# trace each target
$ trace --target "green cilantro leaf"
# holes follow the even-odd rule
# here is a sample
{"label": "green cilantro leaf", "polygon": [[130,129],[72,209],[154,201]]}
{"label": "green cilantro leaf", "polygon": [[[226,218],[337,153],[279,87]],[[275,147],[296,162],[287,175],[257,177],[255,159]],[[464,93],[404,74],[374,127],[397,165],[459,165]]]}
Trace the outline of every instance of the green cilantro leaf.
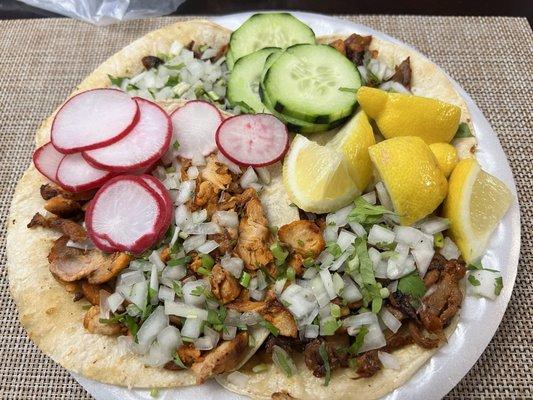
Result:
{"label": "green cilantro leaf", "polygon": [[501,291],[503,288],[503,281],[501,276],[496,278],[495,279],[495,286],[494,291],[495,295],[500,295]]}
{"label": "green cilantro leaf", "polygon": [[364,342],[365,337],[368,332],[368,328],[366,326],[362,326],[356,336],[355,340],[350,346],[348,349],[348,352],[353,355],[357,354],[362,346]]}
{"label": "green cilantro leaf", "polygon": [[426,293],[426,289],[423,281],[417,273],[414,273],[401,278],[398,283],[398,290],[404,294],[412,296],[415,299],[421,298]]}
{"label": "green cilantro leaf", "polygon": [[350,213],[348,217],[349,221],[367,225],[376,223],[385,215],[389,214],[394,216],[394,213],[384,207],[380,205],[372,205],[362,197],[358,197],[354,202],[355,207]]}
{"label": "green cilantro leaf", "polygon": [[325,380],[324,385],[327,386],[329,385],[331,377],[331,369],[329,361],[328,353],[326,349],[326,345],[325,342],[322,342],[319,347],[319,354],[323,362],[323,363],[325,370]]}
{"label": "green cilantro leaf", "polygon": [[469,275],[468,278],[468,280],[472,286],[479,286],[481,284],[479,280],[473,275]]}
{"label": "green cilantro leaf", "polygon": [[454,138],[462,138],[471,137],[473,136],[471,132],[470,128],[468,124],[463,122],[464,123],[460,123],[457,130],[455,135]]}

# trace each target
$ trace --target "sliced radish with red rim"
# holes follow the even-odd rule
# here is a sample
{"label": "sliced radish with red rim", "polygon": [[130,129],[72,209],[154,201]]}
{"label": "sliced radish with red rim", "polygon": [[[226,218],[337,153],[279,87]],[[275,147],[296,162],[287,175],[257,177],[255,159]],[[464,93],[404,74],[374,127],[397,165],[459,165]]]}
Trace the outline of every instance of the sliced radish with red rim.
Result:
{"label": "sliced radish with red rim", "polygon": [[57,172],[57,182],[64,188],[72,192],[80,192],[92,189],[103,185],[112,175],[109,171],[98,169],[92,166],[82,157],[81,153],[77,153],[75,154],[69,154],[64,157],[59,165]]}
{"label": "sliced radish with red rim", "polygon": [[141,175],[140,178],[142,178],[145,182],[149,186],[160,196],[163,201],[165,205],[165,220],[163,225],[159,233],[159,239],[163,237],[171,223],[173,214],[173,203],[169,193],[165,186],[156,178],[150,175]]}
{"label": "sliced radish with red rim", "polygon": [[33,154],[33,161],[35,166],[39,171],[39,172],[52,181],[58,183],[56,178],[59,165],[65,156],[66,155],[57,151],[50,141],[44,145],[38,148]]}
{"label": "sliced radish with red rim", "polygon": [[173,127],[173,140],[177,140],[179,144],[179,148],[176,153],[178,155],[188,159],[192,159],[194,155],[200,155],[206,156],[211,153],[216,149],[215,136],[217,130],[223,119],[221,114],[217,108],[211,104],[204,101],[191,101],[179,108],[171,114],[171,118]]}
{"label": "sliced radish with red rim", "polygon": [[140,253],[149,248],[156,242],[166,219],[164,202],[158,193],[153,189],[140,177],[131,175],[114,177],[101,188],[92,200],[91,204],[86,213],[85,223],[90,236],[98,247],[99,239],[104,239],[118,250]]}
{"label": "sliced radish with red rim", "polygon": [[140,111],[139,121],[127,135],[115,142],[104,147],[83,152],[83,155],[89,163],[98,168],[105,169],[115,172],[128,172],[148,167],[156,162],[168,150],[172,135],[172,125],[169,117],[163,109],[153,102],[139,98],[135,98]]}
{"label": "sliced radish with red rim", "polygon": [[135,125],[139,117],[139,108],[136,102],[122,91],[114,89],[93,89],[78,94],[69,99],[59,110],[54,118],[51,130],[51,141],[60,152],[70,153],[103,147],[117,141],[126,135]]}
{"label": "sliced radish with red rim", "polygon": [[221,153],[231,161],[239,165],[244,166],[262,167],[272,164],[280,160],[287,151],[289,143],[289,135],[286,127],[282,122],[272,115],[268,114],[259,114],[251,115],[245,114],[231,117],[225,120],[219,127],[216,134],[216,143]]}

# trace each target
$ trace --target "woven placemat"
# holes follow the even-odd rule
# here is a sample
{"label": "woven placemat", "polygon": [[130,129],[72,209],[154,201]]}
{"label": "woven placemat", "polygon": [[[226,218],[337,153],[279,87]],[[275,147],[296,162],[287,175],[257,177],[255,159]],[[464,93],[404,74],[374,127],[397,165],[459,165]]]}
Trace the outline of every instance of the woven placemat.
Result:
{"label": "woven placemat", "polygon": [[[522,215],[522,249],[517,281],[509,307],[496,335],[478,362],[453,391],[448,394],[447,399],[533,399],[531,362],[533,355],[533,325],[531,311],[533,307],[533,121],[533,35],[527,20],[518,18],[343,16],[343,18],[367,25],[415,46],[454,77],[478,104],[498,135],[512,166],[518,186]],[[90,395],[72,379],[66,371],[41,353],[27,338],[18,321],[14,303],[9,294],[5,262],[5,236],[8,210],[15,184],[30,161],[34,133],[41,122],[63,100],[79,81],[109,56],[139,36],[181,18],[163,18],[154,20],[138,21],[102,28],[66,19],[0,21],[0,345],[0,399],[91,399]]]}

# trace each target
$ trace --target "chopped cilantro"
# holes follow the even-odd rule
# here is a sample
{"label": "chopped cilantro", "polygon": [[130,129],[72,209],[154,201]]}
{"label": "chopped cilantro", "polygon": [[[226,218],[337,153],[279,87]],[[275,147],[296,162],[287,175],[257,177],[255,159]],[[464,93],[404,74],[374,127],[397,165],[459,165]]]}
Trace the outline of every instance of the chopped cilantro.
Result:
{"label": "chopped cilantro", "polygon": [[173,281],[173,289],[177,297],[179,298],[183,297],[182,284],[180,281]]}
{"label": "chopped cilantro", "polygon": [[148,300],[150,303],[152,299],[156,299],[158,294],[157,290],[151,287],[149,287],[148,290]]}
{"label": "chopped cilantro", "polygon": [[122,87],[121,86],[125,78],[123,77],[115,77],[109,74],[108,73],[108,77],[112,84],[118,87]]}
{"label": "chopped cilantro", "polygon": [[326,345],[325,342],[322,342],[319,347],[319,354],[322,360],[325,370],[325,380],[324,385],[327,386],[329,385],[331,377],[331,368],[329,362],[328,353],[326,349]]}
{"label": "chopped cilantro", "polygon": [[481,284],[479,280],[473,275],[469,275],[468,278],[469,283],[473,286],[479,286]]}
{"label": "chopped cilantro", "polygon": [[165,65],[166,68],[172,70],[181,70],[186,65],[183,63],[178,63],[180,64],[172,65]]}
{"label": "chopped cilantro", "polygon": [[279,335],[280,331],[278,328],[268,321],[266,320],[262,320],[260,323],[261,326],[267,329],[276,337]]}
{"label": "chopped cilantro", "polygon": [[375,284],[376,282],[374,274],[373,265],[368,253],[367,244],[365,239],[359,236],[355,241],[355,253],[357,256],[359,263],[359,271],[362,280],[364,284],[369,285]]}
{"label": "chopped cilantro", "polygon": [[271,252],[275,259],[276,265],[282,265],[285,261],[289,254],[289,252],[283,248],[279,242],[274,242],[270,247]]}
{"label": "chopped cilantro", "polygon": [[243,271],[239,281],[240,285],[246,288],[248,288],[248,287],[250,283],[251,277],[249,273],[245,271]]}
{"label": "chopped cilantro", "polygon": [[353,355],[355,355],[358,353],[364,342],[365,337],[368,332],[368,328],[366,326],[362,326],[356,336],[355,340],[350,346],[348,349],[348,352]]}
{"label": "chopped cilantro", "polygon": [[83,305],[82,308],[84,310],[88,310],[93,306],[91,305]]}
{"label": "chopped cilantro", "polygon": [[246,103],[243,101],[239,101],[234,104],[234,108],[236,106],[240,107],[241,111],[246,114],[255,114],[255,112],[252,107],[251,107]]}
{"label": "chopped cilantro", "polygon": [[190,256],[187,256],[179,258],[175,259],[172,259],[167,262],[167,266],[171,266],[170,267],[185,265],[191,262],[192,258]]}
{"label": "chopped cilantro", "polygon": [[174,356],[173,361],[176,365],[183,369],[187,369],[186,365],[182,362],[181,358],[180,358],[178,353],[177,352]]}
{"label": "chopped cilantro", "polygon": [[442,232],[438,232],[438,233],[434,235],[434,247],[438,248],[442,248],[444,245],[444,234],[443,236]]}
{"label": "chopped cilantro", "polygon": [[454,138],[462,138],[471,137],[473,136],[470,129],[468,124],[463,122],[464,123],[460,123],[457,130],[455,135]]}
{"label": "chopped cilantro", "polygon": [[384,215],[389,214],[395,214],[381,205],[372,205],[362,197],[358,197],[354,202],[355,207],[350,213],[348,217],[349,221],[368,225],[377,223]]}
{"label": "chopped cilantro", "polygon": [[159,389],[157,388],[152,388],[150,391],[150,396],[154,398],[158,397],[159,395]]}
{"label": "chopped cilantro", "polygon": [[335,333],[342,324],[341,322],[333,318],[329,319],[325,322],[321,324],[320,333],[323,336],[331,336],[335,334]]}
{"label": "chopped cilantro", "polygon": [[328,242],[326,246],[327,251],[336,258],[337,258],[342,254],[342,250],[337,242]]}
{"label": "chopped cilantro", "polygon": [[173,87],[180,83],[181,79],[180,79],[179,75],[177,76],[173,76],[169,77],[166,83],[166,87],[167,86]]}
{"label": "chopped cilantro", "polygon": [[404,294],[412,296],[415,299],[421,298],[426,292],[426,289],[423,281],[418,274],[419,273],[414,273],[401,278],[398,283],[398,290]]}
{"label": "chopped cilantro", "polygon": [[315,265],[313,258],[310,257],[303,260],[303,266],[307,268],[309,268]]}
{"label": "chopped cilantro", "polygon": [[500,295],[501,291],[503,287],[503,281],[501,276],[496,278],[495,279],[495,286],[494,291],[495,295]]}
{"label": "chopped cilantro", "polygon": [[179,150],[180,145],[177,139],[173,144],[172,146],[174,150]]}
{"label": "chopped cilantro", "polygon": [[288,267],[286,270],[286,276],[289,281],[294,281],[295,279],[295,271],[293,267]]}
{"label": "chopped cilantro", "polygon": [[340,318],[341,314],[341,310],[339,305],[331,303],[330,308],[330,312],[332,317],[336,318]]}
{"label": "chopped cilantro", "polygon": [[215,263],[213,257],[212,257],[208,254],[202,254],[201,257],[201,263],[202,267],[206,268],[210,270],[214,265]]}
{"label": "chopped cilantro", "polygon": [[263,372],[267,370],[268,370],[268,365],[263,363],[259,364],[258,364],[253,367],[252,370],[254,373],[258,373]]}

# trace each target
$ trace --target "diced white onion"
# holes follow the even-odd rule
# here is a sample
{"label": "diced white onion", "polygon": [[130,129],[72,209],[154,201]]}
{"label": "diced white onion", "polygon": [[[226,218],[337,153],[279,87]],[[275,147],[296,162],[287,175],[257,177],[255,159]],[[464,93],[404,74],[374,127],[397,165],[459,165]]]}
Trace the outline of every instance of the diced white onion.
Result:
{"label": "diced white onion", "polygon": [[342,278],[338,273],[334,273],[332,277],[332,278],[334,289],[337,295],[340,295],[342,292],[344,288],[344,282]]}
{"label": "diced white onion", "polygon": [[382,182],[378,182],[375,186],[376,192],[381,205],[387,209],[391,211],[395,210],[394,209],[393,206],[392,201],[383,183]]}
{"label": "diced white onion", "polygon": [[110,293],[105,290],[101,289],[99,292],[99,298],[100,314],[100,318],[103,319],[108,319],[110,316],[110,309],[108,301],[109,296],[110,298]]}
{"label": "diced white onion", "polygon": [[220,233],[221,231],[220,227],[216,223],[212,222],[207,222],[203,223],[190,224],[183,228],[183,231],[191,235],[207,235]]}
{"label": "diced white onion", "polygon": [[223,334],[222,336],[223,340],[231,340],[235,338],[237,330],[237,328],[236,326],[232,326],[226,325],[225,329],[223,330]]}
{"label": "diced white onion", "polygon": [[458,259],[460,256],[460,252],[457,246],[449,237],[445,237],[444,240],[443,246],[440,250],[440,254],[446,258],[448,260],[454,259]]}
{"label": "diced white onion", "polygon": [[305,279],[309,280],[313,278],[317,275],[318,272],[316,268],[307,268],[304,272],[302,276],[303,279]]}
{"label": "diced white onion", "polygon": [[208,215],[206,209],[201,209],[191,214],[192,224],[194,225],[199,224],[207,220]]}
{"label": "diced white onion", "polygon": [[362,225],[360,223],[356,222],[349,222],[349,225],[352,231],[359,237],[366,237],[367,235],[366,231]]}
{"label": "diced white onion", "polygon": [[421,231],[427,234],[432,235],[444,231],[449,228],[450,224],[448,219],[439,217],[429,217],[419,225]]}
{"label": "diced white onion", "polygon": [[378,357],[381,362],[385,368],[390,369],[396,370],[400,370],[401,367],[399,362],[397,358],[391,354],[382,351],[378,351]]}
{"label": "diced white onion", "polygon": [[186,319],[181,330],[181,335],[190,338],[195,339],[199,338],[203,322],[201,319],[197,318],[186,318]]}
{"label": "diced white onion", "polygon": [[343,327],[361,328],[364,324],[366,326],[374,324],[378,324],[377,316],[371,312],[366,312],[359,314],[350,316],[346,318],[342,321]]}
{"label": "diced white onion", "polygon": [[187,272],[187,269],[185,265],[181,265],[177,266],[168,266],[163,270],[162,274],[162,278],[164,278],[172,280],[179,280],[186,276]]}
{"label": "diced white onion", "polygon": [[197,307],[180,302],[164,301],[165,313],[168,315],[174,315],[178,316],[192,319],[193,318],[204,321],[208,318],[208,311]]}
{"label": "diced white onion", "polygon": [[500,272],[495,272],[487,270],[478,270],[474,271],[470,271],[468,274],[480,283],[476,286],[472,284],[472,282],[467,283],[467,289],[468,293],[478,296],[485,297],[492,300],[496,299],[497,295],[495,291],[496,285],[496,279],[500,278],[501,280],[502,276]]}
{"label": "diced white onion", "polygon": [[175,222],[177,226],[182,227],[189,223],[192,218],[191,214],[188,209],[186,205],[182,204],[176,208],[175,213]]}
{"label": "diced white onion", "polygon": [[337,228],[344,227],[348,222],[348,217],[350,213],[353,209],[353,205],[349,205],[340,209],[333,213],[326,215],[326,224],[329,226],[333,226]]}
{"label": "diced white onion", "polygon": [[222,257],[220,261],[222,268],[223,268],[230,272],[235,278],[239,278],[241,276],[244,265],[243,260],[239,258],[234,257],[230,257],[227,255],[223,257]]}
{"label": "diced white onion", "polygon": [[395,333],[398,331],[402,324],[386,307],[383,307],[380,312],[379,315],[386,327]]}
{"label": "diced white onion", "polygon": [[183,284],[182,289],[183,295],[183,299],[186,304],[191,305],[197,307],[203,307],[206,299],[203,293],[199,295],[192,294],[193,292],[201,290],[208,288],[208,283],[204,280],[197,280],[195,281],[191,281]]}
{"label": "diced white onion", "polygon": [[259,301],[263,300],[265,293],[265,291],[263,290],[259,290],[255,289],[253,290],[249,290],[250,297],[254,300]]}
{"label": "diced white onion", "polygon": [[343,253],[350,245],[354,243],[357,237],[356,235],[347,231],[348,230],[341,229],[338,236],[337,241],[337,243],[341,249]]}
{"label": "diced white onion", "polygon": [[143,353],[145,352],[155,339],[160,331],[161,331],[168,326],[168,316],[166,315],[162,306],[160,306],[155,309],[141,326],[137,334],[137,340],[139,347]]}
{"label": "diced white onion", "polygon": [[325,287],[321,276],[317,276],[310,281],[311,286],[310,286],[313,293],[319,306],[323,307],[328,304],[330,300],[329,295]]}
{"label": "diced white onion", "polygon": [[422,277],[426,274],[428,268],[434,255],[434,248],[422,247],[421,248],[413,249],[411,253],[415,261],[417,269]]}
{"label": "diced white onion", "polygon": [[245,324],[246,325],[255,325],[260,322],[262,318],[257,312],[253,311],[247,311],[243,313],[242,313],[240,317],[241,323]]}
{"label": "diced white onion", "polygon": [[112,294],[107,298],[107,305],[109,309],[114,314],[117,310],[122,304],[124,300],[124,298],[121,293],[117,292],[116,292]]}
{"label": "diced white onion", "polygon": [[121,291],[125,298],[142,310],[145,310],[147,301],[148,289],[148,281],[144,281],[135,284],[132,286],[130,291],[125,293]]}
{"label": "diced white onion", "polygon": [[334,225],[329,225],[324,229],[323,234],[324,240],[327,242],[334,242],[337,240],[338,236],[338,227]]}
{"label": "diced white onion", "polygon": [[219,245],[216,241],[212,240],[208,240],[210,241],[207,241],[202,245],[197,248],[197,251],[200,253],[204,254],[208,254],[213,251],[219,247]]}
{"label": "diced white onion", "polygon": [[248,167],[247,169],[241,177],[240,179],[240,183],[241,187],[245,189],[252,186],[249,186],[253,183],[257,183],[258,181],[258,177],[253,168],[252,167]]}
{"label": "diced white onion", "polygon": [[170,288],[163,285],[159,286],[158,297],[161,301],[170,300],[168,301],[173,301],[175,296],[175,292]]}
{"label": "diced white onion", "polygon": [[204,166],[206,165],[206,161],[204,156],[203,155],[199,153],[195,153],[192,158],[191,161],[192,165],[195,166]]}
{"label": "diced white onion", "polygon": [[194,180],[183,181],[179,188],[179,192],[176,200],[176,204],[179,205],[183,204],[190,200],[195,190],[196,185],[196,181]]}
{"label": "diced white onion", "polygon": [[[307,325],[315,318],[318,313],[318,305],[312,290],[308,289],[296,284],[292,284],[284,290],[280,297],[282,303],[287,304],[287,308],[301,325]],[[321,282],[320,277],[317,277],[313,280],[317,279]]]}
{"label": "diced white onion", "polygon": [[385,91],[392,91],[398,93],[410,94],[411,92],[404,86],[398,82],[394,81],[388,81],[383,83],[378,87],[378,88]]}
{"label": "diced white onion", "polygon": [[221,153],[217,152],[216,156],[218,161],[223,164],[227,165],[230,170],[234,173],[239,174],[242,172],[240,166],[239,166],[228,159]]}
{"label": "diced white onion", "polygon": [[227,381],[236,386],[241,388],[246,386],[249,380],[249,377],[245,374],[238,371],[234,371],[227,375]]}
{"label": "diced white onion", "polygon": [[348,258],[350,255],[351,254],[347,251],[346,251],[337,259],[333,262],[329,268],[329,270],[334,271],[338,270],[344,263]]}
{"label": "diced white onion", "polygon": [[395,233],[388,229],[376,224],[377,225],[373,225],[369,232],[368,238],[368,242],[373,245],[382,244],[389,244],[394,242],[395,238]]}
{"label": "diced white onion", "polygon": [[369,203],[373,205],[375,205],[377,201],[376,193],[377,192],[373,191],[362,195],[362,198]]}
{"label": "diced white onion", "polygon": [[212,221],[221,226],[226,227],[233,228],[237,228],[239,224],[239,220],[237,212],[230,210],[232,211],[217,211],[213,214]]}
{"label": "diced white onion", "polygon": [[313,339],[318,337],[319,333],[319,327],[320,326],[311,324],[306,326],[305,329],[304,337],[309,339]]}
{"label": "diced white onion", "polygon": [[183,245],[184,251],[187,253],[191,252],[191,251],[196,249],[206,242],[206,235],[193,235],[184,240]]}
{"label": "diced white onion", "polygon": [[367,334],[365,335],[363,344],[359,351],[361,353],[371,350],[377,349],[386,346],[386,341],[385,337],[382,332],[378,323],[374,323],[376,324],[369,325]]}
{"label": "diced white onion", "polygon": [[269,170],[265,167],[260,167],[262,168],[255,168],[255,170],[258,176],[262,183],[267,185],[270,184],[271,178]]}
{"label": "diced white onion", "polygon": [[362,295],[357,287],[351,279],[346,274],[343,277],[344,284],[344,288],[341,296],[348,304],[356,302],[362,299]]}
{"label": "diced white onion", "polygon": [[287,281],[287,278],[277,279],[274,285],[274,290],[275,294],[279,296],[280,295],[282,294],[284,288]]}
{"label": "diced white onion", "polygon": [[130,271],[132,272],[128,272],[121,274],[117,280],[116,286],[127,287],[133,286],[134,284],[145,281],[145,279],[144,274],[140,271]]}

